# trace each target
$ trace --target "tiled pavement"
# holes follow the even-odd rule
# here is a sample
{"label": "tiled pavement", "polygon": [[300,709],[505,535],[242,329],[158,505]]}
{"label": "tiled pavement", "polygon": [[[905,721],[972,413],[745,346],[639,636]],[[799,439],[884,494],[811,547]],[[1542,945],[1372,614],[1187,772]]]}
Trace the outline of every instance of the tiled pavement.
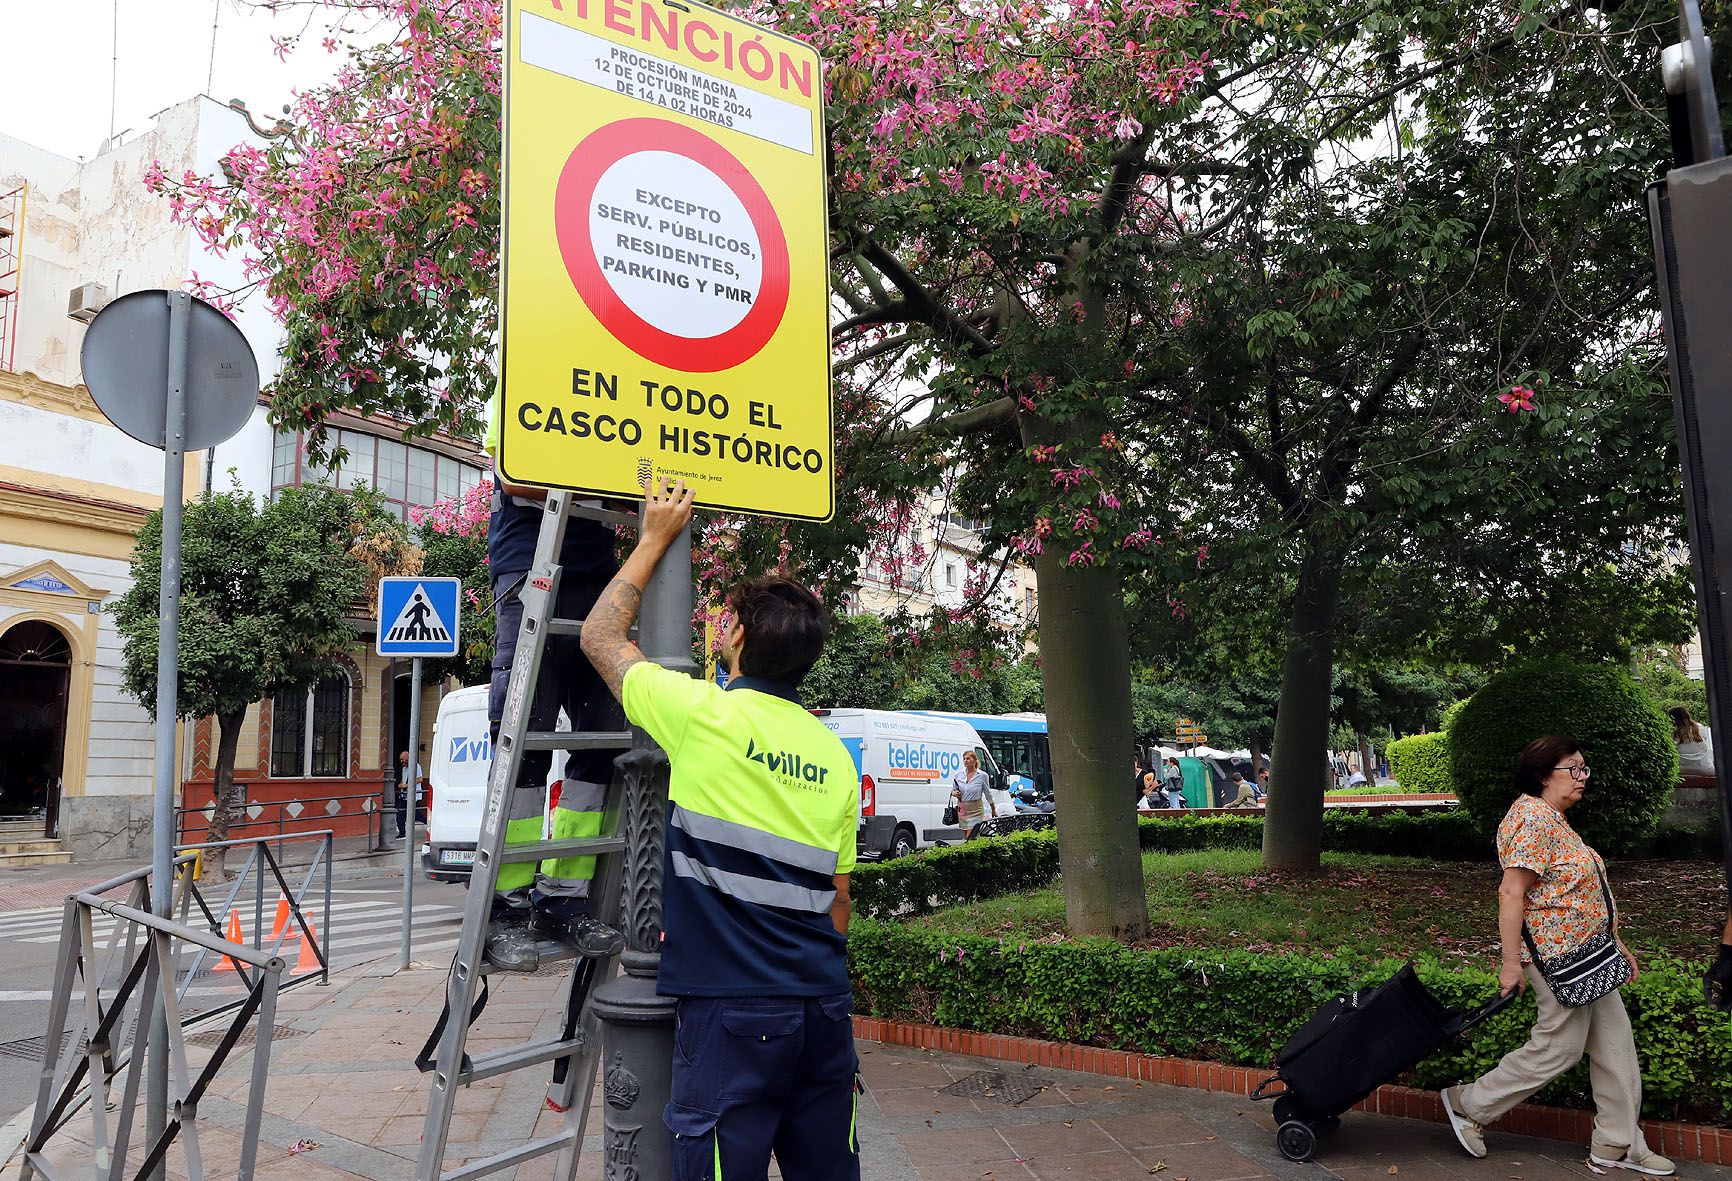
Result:
{"label": "tiled pavement", "polygon": [[[1314,1164],[1293,1164],[1277,1153],[1268,1108],[1239,1097],[861,1042],[862,1073],[869,1091],[861,1110],[864,1175],[872,1181],[1002,1181],[1088,1177],[1097,1181],[1233,1181],[1240,1178],[1339,1178],[1350,1181],[1566,1181],[1589,1176],[1579,1146],[1490,1134],[1491,1155],[1481,1162],[1466,1157],[1441,1125],[1355,1113],[1324,1143]],[[386,1181],[412,1178],[427,1096],[426,1080],[410,1063],[439,1009],[444,967],[418,967],[399,973],[379,964],[342,973],[330,987],[306,986],[281,997],[277,1024],[295,1032],[274,1043],[257,1175],[261,1181],[333,1181],[355,1177]],[[528,1070],[513,1078],[491,1080],[459,1094],[448,1167],[551,1133],[560,1117],[542,1109],[546,1074]],[[499,985],[470,1045],[478,1050],[504,1045],[557,1025],[561,979],[540,976]],[[213,1166],[234,1161],[251,1057],[243,1054],[228,1063],[200,1112],[204,1156]],[[1015,1106],[994,1094],[965,1099],[940,1090],[981,1070],[1004,1072],[1045,1087]],[[580,1179],[600,1179],[599,1111],[592,1108]],[[1732,1181],[1732,1168],[1687,1163],[1679,1175],[1699,1181]],[[547,1181],[551,1160],[518,1166],[519,1181]],[[169,1175],[184,1176],[183,1158],[172,1153]],[[0,1171],[0,1181],[16,1176],[17,1162]],[[53,1154],[76,1159],[75,1144]]]}

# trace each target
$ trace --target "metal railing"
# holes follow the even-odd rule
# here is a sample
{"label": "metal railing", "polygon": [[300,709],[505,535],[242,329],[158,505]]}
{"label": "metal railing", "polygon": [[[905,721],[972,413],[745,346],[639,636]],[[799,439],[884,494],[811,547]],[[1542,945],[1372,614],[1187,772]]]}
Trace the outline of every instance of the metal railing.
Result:
{"label": "metal railing", "polygon": [[[318,840],[320,844],[298,889],[291,887],[270,848],[272,837],[190,845],[177,850],[173,902],[178,921],[149,913],[151,869],[140,869],[70,895],[65,906],[36,1104],[24,1150],[21,1181],[39,1174],[50,1181],[75,1173],[118,1181],[156,1176],[173,1144],[181,1142],[188,1181],[203,1181],[206,1171],[198,1133],[199,1104],[256,1017],[257,1025],[236,1178],[250,1181],[256,1160],[278,994],[308,981],[329,982],[332,832],[287,834],[280,840]],[[145,1072],[147,1036],[154,1015],[166,1021],[170,1103],[165,1127],[144,1129],[142,1160],[129,1158]],[[250,857],[214,911],[190,869],[203,850],[251,846]],[[182,1007],[194,980],[212,955],[233,968],[242,995],[187,1017]],[[187,1053],[186,1024],[233,1013],[209,1060],[194,1072]],[[224,938],[221,925],[241,899],[249,882],[253,883],[253,934],[250,944]],[[293,978],[281,953],[285,939],[297,928],[319,969]],[[286,901],[288,913],[266,946],[262,920],[267,883]],[[322,868],[322,944],[304,907]],[[90,1113],[82,1136],[69,1132],[81,1108]],[[117,920],[101,940],[96,931],[97,915]],[[182,956],[188,949],[196,954],[183,968]]]}
{"label": "metal railing", "polygon": [[[275,809],[275,815],[247,819],[244,809],[253,805],[243,803],[243,811],[228,824],[230,831],[257,828],[274,828],[279,849],[283,840],[294,837],[312,835],[312,832],[299,833],[287,831],[288,824],[304,822],[311,823],[329,822],[331,815],[293,816],[286,809],[295,804],[311,809],[333,802],[343,803],[353,800],[381,802],[382,790],[356,793],[298,797],[294,799],[259,801],[256,805],[262,809]],[[214,804],[180,807],[176,809],[177,840],[185,846],[189,833],[189,820],[194,817],[205,817]],[[383,827],[384,818],[392,813],[381,805],[370,810],[363,808],[361,812],[366,818],[369,847],[376,846]],[[241,840],[248,841],[262,839],[257,833]],[[236,785],[245,789],[246,785],[238,781]]]}

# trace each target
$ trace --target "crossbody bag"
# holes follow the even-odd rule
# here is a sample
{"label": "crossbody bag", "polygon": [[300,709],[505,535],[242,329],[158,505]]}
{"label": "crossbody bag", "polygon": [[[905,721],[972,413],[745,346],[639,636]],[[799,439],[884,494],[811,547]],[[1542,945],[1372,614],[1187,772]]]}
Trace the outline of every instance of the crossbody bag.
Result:
{"label": "crossbody bag", "polygon": [[1592,1003],[1628,982],[1631,977],[1630,967],[1615,938],[1615,907],[1604,876],[1596,862],[1594,867],[1606,904],[1608,917],[1605,927],[1576,949],[1551,957],[1541,958],[1524,918],[1522,933],[1536,967],[1559,1002],[1566,1007],[1581,1007]]}

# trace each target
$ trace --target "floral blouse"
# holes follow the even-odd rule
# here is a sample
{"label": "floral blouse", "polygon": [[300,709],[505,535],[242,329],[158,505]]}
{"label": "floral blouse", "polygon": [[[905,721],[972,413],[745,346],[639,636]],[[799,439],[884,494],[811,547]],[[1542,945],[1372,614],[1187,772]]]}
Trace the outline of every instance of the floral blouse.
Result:
{"label": "floral blouse", "polygon": [[[1563,815],[1539,797],[1519,794],[1498,827],[1497,838],[1498,857],[1502,868],[1525,868],[1540,876],[1526,894],[1525,922],[1541,957],[1548,959],[1579,947],[1604,928],[1610,918],[1596,869],[1603,875],[1604,861],[1583,841]],[[1532,958],[1524,940],[1520,955],[1525,963]]]}

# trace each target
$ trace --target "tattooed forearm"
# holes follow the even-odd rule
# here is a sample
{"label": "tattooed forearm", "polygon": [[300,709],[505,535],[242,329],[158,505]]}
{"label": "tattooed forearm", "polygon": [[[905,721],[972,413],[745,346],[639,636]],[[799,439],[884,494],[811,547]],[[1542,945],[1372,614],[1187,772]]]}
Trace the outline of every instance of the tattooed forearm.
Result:
{"label": "tattooed forearm", "polygon": [[629,631],[640,609],[642,594],[638,586],[622,577],[617,577],[609,583],[588,615],[581,632],[581,648],[615,697],[621,697],[624,678],[629,667],[645,660],[644,654],[629,638]]}

